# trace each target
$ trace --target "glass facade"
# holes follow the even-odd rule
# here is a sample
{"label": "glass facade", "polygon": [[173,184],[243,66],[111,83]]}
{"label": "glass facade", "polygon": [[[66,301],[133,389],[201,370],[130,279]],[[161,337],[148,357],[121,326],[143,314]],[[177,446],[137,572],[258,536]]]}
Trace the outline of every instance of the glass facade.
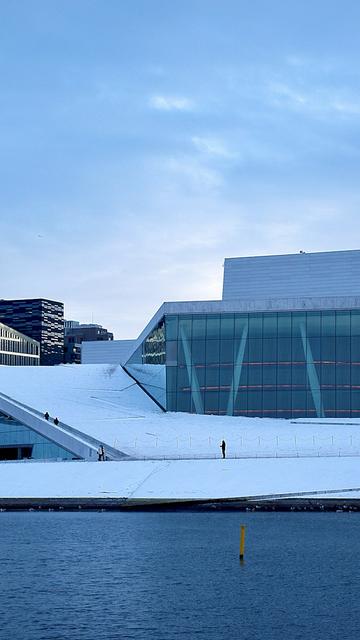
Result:
{"label": "glass facade", "polygon": [[[167,315],[148,337],[125,367],[166,410],[210,414],[289,418],[298,417],[360,417],[360,310],[338,311],[325,311],[219,314]],[[150,373],[156,364],[157,373]]]}
{"label": "glass facade", "polygon": [[15,420],[0,413],[0,460],[39,459],[71,459],[75,458],[74,454],[68,451]]}
{"label": "glass facade", "polygon": [[126,371],[132,375],[139,383],[143,388],[162,408],[166,409],[166,369],[165,364],[166,360],[165,325],[165,319],[162,319],[160,323],[154,328],[130,359],[126,366]]}

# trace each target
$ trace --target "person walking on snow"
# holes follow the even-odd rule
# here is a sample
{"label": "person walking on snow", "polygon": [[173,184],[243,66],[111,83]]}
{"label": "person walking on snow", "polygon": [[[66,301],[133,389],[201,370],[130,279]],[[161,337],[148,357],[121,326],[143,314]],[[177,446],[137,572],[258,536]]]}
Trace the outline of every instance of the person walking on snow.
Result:
{"label": "person walking on snow", "polygon": [[226,455],[225,456],[226,444],[224,440],[222,440],[220,447],[222,451],[222,458],[225,459]]}

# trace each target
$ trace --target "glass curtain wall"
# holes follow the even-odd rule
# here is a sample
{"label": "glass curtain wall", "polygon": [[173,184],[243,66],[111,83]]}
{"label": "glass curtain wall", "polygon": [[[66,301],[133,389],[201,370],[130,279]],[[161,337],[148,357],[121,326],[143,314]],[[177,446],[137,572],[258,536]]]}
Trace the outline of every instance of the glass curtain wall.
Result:
{"label": "glass curtain wall", "polygon": [[344,417],[360,415],[360,310],[346,311],[326,311],[235,314],[177,315],[165,317],[166,357],[166,410],[179,411],[196,413],[269,417]]}
{"label": "glass curtain wall", "polygon": [[125,369],[131,375],[135,378],[147,393],[164,409],[166,408],[166,371],[165,362],[166,358],[165,343],[165,321],[163,318],[160,323],[155,327],[135,352],[126,364]]}

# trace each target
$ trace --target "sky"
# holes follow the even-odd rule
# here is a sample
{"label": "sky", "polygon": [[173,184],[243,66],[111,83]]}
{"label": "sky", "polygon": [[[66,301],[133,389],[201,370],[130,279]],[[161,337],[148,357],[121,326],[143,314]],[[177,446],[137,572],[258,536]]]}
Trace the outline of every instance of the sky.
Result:
{"label": "sky", "polygon": [[96,0],[0,0],[0,298],[45,297],[65,302],[65,318],[102,324],[120,339],[136,337],[164,300],[221,299],[224,257],[314,251],[358,249],[360,226],[360,3],[356,0]]}

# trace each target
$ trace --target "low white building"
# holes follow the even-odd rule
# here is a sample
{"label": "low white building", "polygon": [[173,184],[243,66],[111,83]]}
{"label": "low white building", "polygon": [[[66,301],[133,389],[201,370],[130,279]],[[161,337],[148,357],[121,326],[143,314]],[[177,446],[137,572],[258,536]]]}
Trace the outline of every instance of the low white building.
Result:
{"label": "low white building", "polygon": [[81,364],[124,364],[129,358],[133,350],[135,340],[114,340],[112,341],[90,341],[82,343],[81,356]]}

